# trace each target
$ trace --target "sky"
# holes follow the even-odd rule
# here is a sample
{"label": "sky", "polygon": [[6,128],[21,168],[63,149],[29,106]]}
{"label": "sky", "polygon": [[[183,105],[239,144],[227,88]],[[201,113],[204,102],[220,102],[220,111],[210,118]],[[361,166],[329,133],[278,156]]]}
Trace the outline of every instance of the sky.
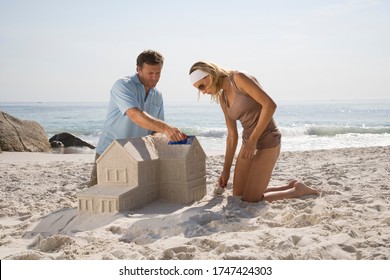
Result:
{"label": "sky", "polygon": [[147,49],[154,49],[162,53],[165,59],[162,75],[157,86],[163,93],[165,103],[186,101],[197,102],[197,90],[189,83],[188,72],[192,64],[200,60],[207,60],[226,68],[248,72],[258,79],[267,93],[275,100],[390,99],[390,0],[320,0],[262,0],[218,1],[150,0],[146,1],[120,0],[103,1],[99,0],[33,0],[0,0],[0,102],[108,102],[109,92],[114,82],[121,77],[135,74],[137,55]]}

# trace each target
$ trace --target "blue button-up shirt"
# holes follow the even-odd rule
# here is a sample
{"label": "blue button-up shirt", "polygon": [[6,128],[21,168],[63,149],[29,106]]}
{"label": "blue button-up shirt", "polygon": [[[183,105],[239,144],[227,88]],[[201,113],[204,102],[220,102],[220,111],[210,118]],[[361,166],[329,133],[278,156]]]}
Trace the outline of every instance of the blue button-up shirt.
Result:
{"label": "blue button-up shirt", "polygon": [[163,100],[161,92],[155,88],[151,88],[147,97],[143,84],[141,83],[137,74],[131,76],[127,76],[116,81],[111,89],[107,115],[102,134],[101,135],[96,150],[97,153],[101,155],[114,139],[125,139],[133,137],[142,137],[150,134],[153,132],[142,128],[130,120],[131,119],[125,114],[128,109],[136,107],[154,117],[161,120],[164,120],[164,115]]}

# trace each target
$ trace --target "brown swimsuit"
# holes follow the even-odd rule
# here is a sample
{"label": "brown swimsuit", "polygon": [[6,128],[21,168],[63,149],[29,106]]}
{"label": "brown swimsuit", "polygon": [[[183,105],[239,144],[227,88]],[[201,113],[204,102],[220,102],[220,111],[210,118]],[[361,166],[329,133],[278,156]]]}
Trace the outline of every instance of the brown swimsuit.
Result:
{"label": "brown swimsuit", "polygon": [[[239,90],[233,79],[234,74],[229,76],[230,81],[232,85],[232,91],[234,95],[234,102],[229,108],[226,97],[223,93],[222,98],[227,107],[228,116],[232,119],[237,120],[241,122],[243,128],[242,141],[245,145],[256,126],[262,109],[262,106],[251,97],[247,94]],[[272,118],[257,142],[256,149],[262,149],[273,148],[280,144],[281,140],[281,134],[273,118]],[[258,81],[253,77],[248,75],[248,77],[258,84]]]}

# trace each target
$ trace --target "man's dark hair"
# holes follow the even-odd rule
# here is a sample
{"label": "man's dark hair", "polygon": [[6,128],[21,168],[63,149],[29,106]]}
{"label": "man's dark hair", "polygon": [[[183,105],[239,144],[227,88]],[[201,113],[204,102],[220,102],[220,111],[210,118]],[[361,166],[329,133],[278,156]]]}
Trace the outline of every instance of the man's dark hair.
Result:
{"label": "man's dark hair", "polygon": [[143,64],[145,63],[151,65],[155,65],[159,64],[163,65],[164,59],[164,58],[159,52],[152,50],[144,50],[137,58],[137,66],[142,68]]}

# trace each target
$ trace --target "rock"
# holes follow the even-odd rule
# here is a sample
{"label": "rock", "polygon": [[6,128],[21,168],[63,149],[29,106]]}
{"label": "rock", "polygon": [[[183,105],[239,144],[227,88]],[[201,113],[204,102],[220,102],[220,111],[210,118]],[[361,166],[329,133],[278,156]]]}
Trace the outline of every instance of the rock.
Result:
{"label": "rock", "polygon": [[[64,132],[62,133],[56,134],[49,139],[49,141],[53,148],[53,144],[56,147],[88,147],[95,150],[95,146],[92,145],[69,133]],[[58,142],[62,142],[62,146],[58,143]]]}
{"label": "rock", "polygon": [[58,141],[51,141],[51,142],[49,141],[52,148],[63,148],[64,146],[64,144],[62,142]]}
{"label": "rock", "polygon": [[29,120],[21,120],[10,115],[4,112],[0,112],[0,150],[4,151],[31,152],[46,152],[50,150],[50,145],[45,132],[42,126],[38,122]]}

